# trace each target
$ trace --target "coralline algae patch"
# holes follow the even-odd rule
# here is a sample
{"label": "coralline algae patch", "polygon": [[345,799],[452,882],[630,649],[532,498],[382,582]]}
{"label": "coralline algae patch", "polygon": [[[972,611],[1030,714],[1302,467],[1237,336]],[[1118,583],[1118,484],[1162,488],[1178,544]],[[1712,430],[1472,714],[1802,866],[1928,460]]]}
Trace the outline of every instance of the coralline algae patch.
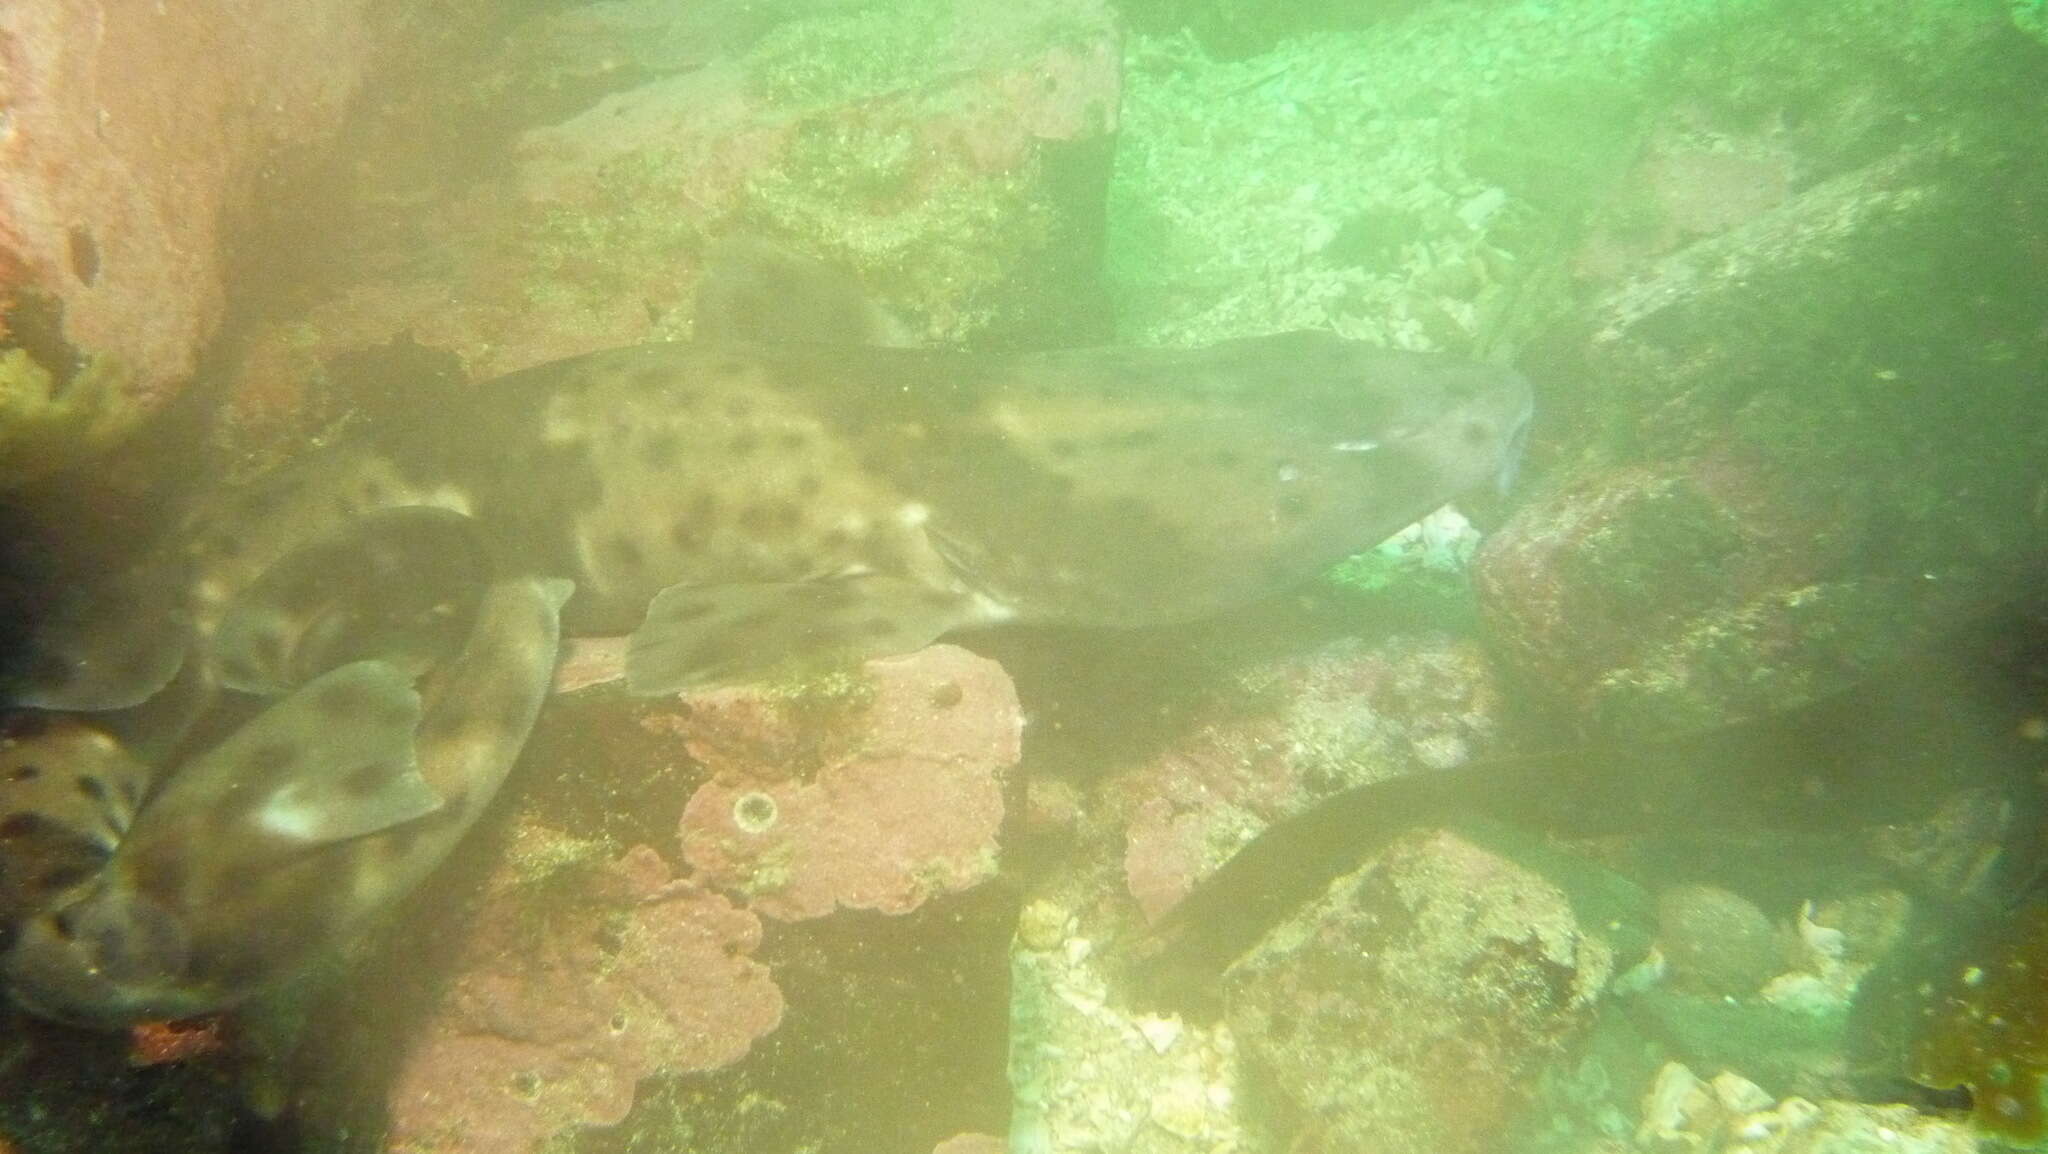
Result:
{"label": "coralline algae patch", "polygon": [[[755,690],[719,690],[691,696],[689,715],[678,723],[689,751],[716,772],[687,802],[679,825],[683,854],[698,881],[743,896],[753,911],[787,921],[823,916],[843,907],[904,914],[936,895],[968,889],[995,876],[997,837],[1004,814],[1003,774],[1020,756],[1022,716],[1013,685],[997,664],[953,646],[937,646],[903,658],[869,662],[857,693],[833,695],[821,708],[803,695],[778,701]],[[808,775],[793,775],[792,766],[814,765]]]}
{"label": "coralline algae patch", "polygon": [[[446,995],[407,1056],[389,1095],[390,1131],[386,1148],[396,1154],[520,1154],[573,1126],[611,1126],[626,1117],[640,1080],[656,1073],[712,1070],[736,1061],[781,1021],[785,1001],[765,966],[753,958],[762,930],[758,917],[692,882],[675,880],[658,854],[643,845],[614,861],[537,884],[508,866],[491,882]],[[519,835],[534,851],[545,852],[551,833],[530,828]]]}
{"label": "coralline algae patch", "polygon": [[2008,928],[1977,960],[1958,963],[1944,987],[1935,991],[1923,1008],[1922,1030],[1912,1052],[1911,1075],[1919,1082],[1940,1089],[1967,1087],[1974,1098],[1973,1122],[1984,1132],[2015,1141],[2035,1143],[2048,1138],[2048,1104],[2043,1101],[2044,1074],[2048,1074],[2048,908],[2033,904],[2012,920]]}

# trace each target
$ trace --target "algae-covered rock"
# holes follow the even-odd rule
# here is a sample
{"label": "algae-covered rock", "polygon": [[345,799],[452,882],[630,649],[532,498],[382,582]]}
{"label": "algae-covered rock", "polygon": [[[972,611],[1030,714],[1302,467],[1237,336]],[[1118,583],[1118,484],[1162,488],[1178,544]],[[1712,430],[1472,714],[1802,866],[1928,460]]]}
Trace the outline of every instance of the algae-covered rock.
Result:
{"label": "algae-covered rock", "polygon": [[1228,1016],[1249,1065],[1256,1071],[1257,1111],[1280,1130],[1283,1141],[1358,1152],[1429,1150],[1450,1154],[1485,1151],[1530,1099],[1538,1069],[1564,1052],[1589,1024],[1613,965],[1610,948],[1579,925],[1562,891],[1532,872],[1452,835],[1437,832],[1398,841],[1378,862],[1335,882],[1324,895],[1274,931],[1225,975]]}
{"label": "algae-covered rock", "polygon": [[1643,1118],[1632,1145],[1620,1149],[1648,1151],[1687,1151],[1701,1154],[1851,1154],[1882,1150],[1890,1154],[1971,1154],[1979,1148],[1975,1135],[1956,1123],[1923,1116],[1910,1107],[1788,1097],[1781,1100],[1739,1074],[1725,1071],[1705,1080],[1675,1061],[1665,1066],[1643,1098]]}
{"label": "algae-covered rock", "polygon": [[[243,351],[233,390],[244,422],[277,429],[345,410],[354,383],[329,370],[342,356],[405,338],[454,357],[473,380],[597,348],[690,336],[697,289],[718,239],[745,234],[845,269],[918,340],[1004,344],[1084,343],[1108,332],[1096,280],[1103,194],[1120,107],[1120,42],[1115,24],[1095,1],[905,0],[899,3],[776,7],[774,25],[747,35],[693,35],[705,17],[691,5],[613,13],[644,42],[616,72],[566,86],[589,100],[540,123],[492,126],[467,168],[421,190],[402,187],[403,171],[366,170],[358,195],[371,205],[404,196],[404,213],[309,273],[308,307],[259,329]],[[435,69],[422,66],[413,100],[421,131],[381,128],[385,163],[434,167],[401,145],[442,136],[447,103],[467,108],[481,83],[474,64],[448,70],[466,81],[454,94],[432,88]],[[507,71],[488,81],[516,91],[568,32],[528,30],[530,51],[494,57]],[[687,45],[664,60],[647,59],[646,42]]]}
{"label": "algae-covered rock", "polygon": [[1127,1005],[1111,984],[1114,965],[1105,958],[1095,926],[1073,912],[1074,899],[1085,897],[1085,875],[1075,875],[1023,910],[1011,956],[1010,1078],[1014,1099],[1009,1154],[1067,1154],[1110,1149],[1136,1154],[1206,1154],[1213,1151],[1255,1152],[1264,1148],[1251,1136],[1239,1114],[1237,1049],[1228,1026],[1190,1022]]}
{"label": "algae-covered rock", "polygon": [[134,378],[111,353],[90,358],[67,380],[61,380],[23,348],[0,349],[0,493],[81,463],[113,444],[136,423],[144,411],[127,395]]}

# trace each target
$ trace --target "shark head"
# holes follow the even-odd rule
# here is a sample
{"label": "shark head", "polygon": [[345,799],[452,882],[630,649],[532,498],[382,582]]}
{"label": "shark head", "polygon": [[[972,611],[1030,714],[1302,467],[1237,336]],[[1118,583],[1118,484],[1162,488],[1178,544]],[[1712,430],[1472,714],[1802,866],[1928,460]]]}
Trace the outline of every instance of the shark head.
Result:
{"label": "shark head", "polygon": [[1533,401],[1528,381],[1511,369],[1448,357],[1382,349],[1326,333],[1302,332],[1239,340],[1197,350],[1084,350],[1021,361],[971,409],[945,424],[927,423],[918,442],[876,448],[869,457],[892,462],[902,485],[929,506],[928,532],[967,582],[1024,615],[1086,623],[1147,623],[1189,619],[1284,590],[1348,555],[1369,548],[1465,492],[1496,487],[1513,474],[1527,436]]}
{"label": "shark head", "polygon": [[99,875],[59,898],[51,908],[23,922],[0,970],[13,1000],[41,1017],[91,1028],[117,1028],[138,1020],[188,1017],[211,1009],[214,1000],[194,988],[190,973],[192,945],[187,925],[173,908],[127,884],[121,874]]}

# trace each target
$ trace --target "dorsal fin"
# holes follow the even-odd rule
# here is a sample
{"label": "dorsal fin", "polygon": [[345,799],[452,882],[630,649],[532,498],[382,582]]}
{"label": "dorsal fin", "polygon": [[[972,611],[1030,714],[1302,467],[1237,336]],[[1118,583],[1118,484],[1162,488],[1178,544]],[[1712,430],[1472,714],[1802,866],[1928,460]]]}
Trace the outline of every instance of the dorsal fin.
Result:
{"label": "dorsal fin", "polygon": [[176,771],[175,784],[142,810],[121,852],[141,853],[158,838],[189,837],[204,825],[218,830],[215,853],[233,855],[244,836],[273,850],[280,843],[308,848],[363,836],[424,816],[438,808],[442,799],[418,774],[414,745],[421,704],[407,677],[385,662],[356,662],[318,677],[268,709],[217,746]]}

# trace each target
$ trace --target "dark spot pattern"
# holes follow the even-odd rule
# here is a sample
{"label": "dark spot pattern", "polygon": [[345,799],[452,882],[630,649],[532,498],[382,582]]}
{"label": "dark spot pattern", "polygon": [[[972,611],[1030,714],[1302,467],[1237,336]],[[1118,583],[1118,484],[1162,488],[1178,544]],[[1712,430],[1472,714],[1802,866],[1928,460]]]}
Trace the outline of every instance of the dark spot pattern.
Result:
{"label": "dark spot pattern", "polygon": [[671,542],[676,549],[685,553],[695,552],[702,549],[708,542],[712,528],[706,523],[686,515],[675,519],[671,526],[670,533]]}
{"label": "dark spot pattern", "polygon": [[801,521],[802,509],[792,501],[777,499],[767,499],[748,505],[741,513],[741,525],[750,532],[758,534],[793,530]]}
{"label": "dark spot pattern", "polygon": [[[287,642],[280,630],[273,626],[264,628],[252,634],[250,640],[250,660],[255,667],[277,668],[282,664]],[[254,672],[253,668],[245,668],[243,672]]]}
{"label": "dark spot pattern", "polygon": [[736,434],[729,439],[726,446],[729,452],[737,456],[751,456],[761,445],[761,437],[750,429]]}
{"label": "dark spot pattern", "polygon": [[366,799],[377,792],[392,772],[388,766],[372,764],[357,767],[342,775],[339,785],[344,795],[357,800]]}
{"label": "dark spot pattern", "polygon": [[531,725],[533,709],[523,695],[514,695],[503,703],[500,710],[498,724],[501,734],[516,735],[526,730]]}
{"label": "dark spot pattern", "polygon": [[371,693],[363,686],[350,682],[338,682],[324,686],[315,698],[315,706],[321,711],[335,718],[358,716],[368,713],[374,699]]}
{"label": "dark spot pattern", "polygon": [[89,230],[81,226],[75,226],[68,231],[67,246],[70,266],[75,276],[83,285],[90,287],[95,284],[101,265],[100,249],[95,238]]}
{"label": "dark spot pattern", "polygon": [[613,563],[623,568],[636,569],[641,567],[645,560],[642,550],[636,541],[623,533],[610,539],[607,543],[607,552]]}
{"label": "dark spot pattern", "polygon": [[675,465],[679,452],[679,440],[674,432],[662,431],[647,438],[641,445],[642,459],[650,469],[668,469]]}
{"label": "dark spot pattern", "polygon": [[73,785],[82,796],[96,803],[105,803],[109,796],[109,791],[104,781],[92,775],[79,775]]}
{"label": "dark spot pattern", "polygon": [[84,864],[72,863],[55,867],[46,871],[37,878],[37,887],[44,891],[53,893],[68,889],[84,881],[94,873],[93,868]]}
{"label": "dark spot pattern", "polygon": [[36,655],[29,663],[29,675],[32,681],[52,689],[61,689],[73,683],[76,678],[76,669],[58,654],[44,652]]}
{"label": "dark spot pattern", "polygon": [[40,766],[32,763],[27,763],[16,767],[8,773],[7,781],[18,784],[25,784],[37,780],[41,775],[42,771]]}
{"label": "dark spot pattern", "polygon": [[0,721],[0,732],[6,736],[21,739],[28,739],[40,736],[49,730],[51,723],[48,714],[32,711],[25,711],[6,716],[5,721]]}
{"label": "dark spot pattern", "polygon": [[260,745],[249,753],[244,760],[244,770],[252,775],[261,776],[274,775],[294,763],[299,755],[298,746],[288,742],[276,741]]}
{"label": "dark spot pattern", "polygon": [[52,833],[57,831],[56,823],[38,813],[23,811],[0,817],[0,842],[11,842],[24,840],[42,833]]}

